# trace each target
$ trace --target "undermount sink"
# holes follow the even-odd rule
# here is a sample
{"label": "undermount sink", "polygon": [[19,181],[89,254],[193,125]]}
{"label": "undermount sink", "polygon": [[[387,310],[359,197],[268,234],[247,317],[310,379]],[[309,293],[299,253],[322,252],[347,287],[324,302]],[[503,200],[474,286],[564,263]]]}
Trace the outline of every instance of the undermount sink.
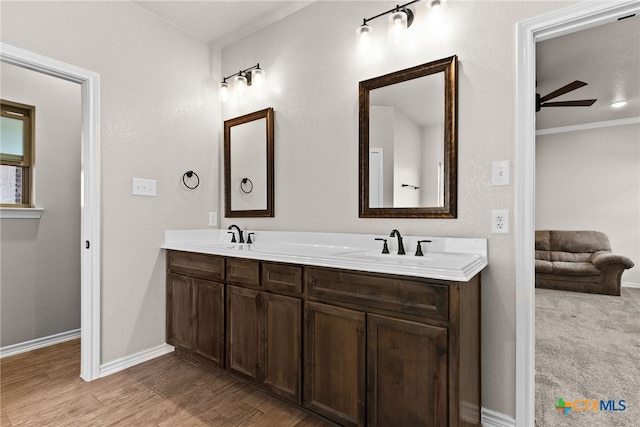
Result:
{"label": "undermount sink", "polygon": [[340,250],[344,250],[344,247],[330,246],[321,245],[301,244],[273,243],[264,243],[255,243],[247,246],[247,251],[258,253],[283,255],[295,257],[320,257],[324,258],[333,256],[336,251]]}
{"label": "undermount sink", "polygon": [[378,263],[439,269],[456,269],[463,268],[477,260],[481,259],[481,255],[476,254],[454,253],[428,253],[423,256],[415,256],[411,254],[402,255],[392,254],[383,254],[378,252],[366,251],[357,251],[353,252],[345,252],[334,254],[337,257],[366,262],[373,262]]}

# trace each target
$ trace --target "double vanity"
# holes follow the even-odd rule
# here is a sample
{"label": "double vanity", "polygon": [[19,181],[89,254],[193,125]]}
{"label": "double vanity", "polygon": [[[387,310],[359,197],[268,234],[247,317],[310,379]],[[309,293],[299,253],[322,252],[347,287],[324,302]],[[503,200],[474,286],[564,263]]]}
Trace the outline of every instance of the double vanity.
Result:
{"label": "double vanity", "polygon": [[[452,426],[480,425],[480,273],[487,265],[486,239],[385,236],[354,234],[258,231],[249,235],[235,227],[231,230],[166,231],[163,248],[167,250],[167,342],[183,353],[221,368],[283,399],[344,426]],[[387,239],[389,253],[383,253],[383,242],[375,239]],[[405,247],[406,255],[397,255],[399,242]],[[423,256],[415,256],[419,240]]]}

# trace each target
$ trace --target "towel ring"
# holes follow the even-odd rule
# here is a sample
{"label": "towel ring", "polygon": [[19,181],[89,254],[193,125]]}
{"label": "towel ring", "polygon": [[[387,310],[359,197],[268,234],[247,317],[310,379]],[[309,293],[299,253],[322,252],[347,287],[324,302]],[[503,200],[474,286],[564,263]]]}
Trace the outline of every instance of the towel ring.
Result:
{"label": "towel ring", "polygon": [[[192,190],[197,188],[199,186],[200,182],[199,176],[193,171],[188,171],[184,173],[182,178],[183,182],[183,183],[187,188]],[[187,185],[186,178],[190,178],[194,176],[195,174],[196,182],[194,186]]]}
{"label": "towel ring", "polygon": [[[243,193],[247,194],[251,193],[253,189],[253,185],[252,181],[248,178],[244,177],[246,178],[242,178],[240,185],[240,188]],[[245,188],[246,185],[248,188],[248,190],[246,189]],[[248,183],[248,187],[247,185]]]}

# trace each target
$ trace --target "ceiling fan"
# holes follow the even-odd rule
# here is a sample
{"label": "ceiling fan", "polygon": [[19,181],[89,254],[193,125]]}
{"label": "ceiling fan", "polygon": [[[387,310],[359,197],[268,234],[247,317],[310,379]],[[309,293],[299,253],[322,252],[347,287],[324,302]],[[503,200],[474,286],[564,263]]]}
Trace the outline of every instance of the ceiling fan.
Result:
{"label": "ceiling fan", "polygon": [[598,100],[595,99],[567,101],[547,102],[552,99],[587,85],[587,83],[576,80],[542,97],[536,93],[536,112],[540,111],[542,107],[567,107],[590,106]]}

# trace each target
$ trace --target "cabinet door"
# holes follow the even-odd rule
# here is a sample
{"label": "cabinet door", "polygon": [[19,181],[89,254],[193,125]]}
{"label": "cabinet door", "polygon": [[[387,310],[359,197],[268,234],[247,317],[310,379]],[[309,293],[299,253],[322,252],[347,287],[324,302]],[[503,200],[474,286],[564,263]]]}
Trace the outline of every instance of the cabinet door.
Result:
{"label": "cabinet door", "polygon": [[220,283],[202,280],[194,279],[195,295],[195,329],[194,352],[210,360],[220,367],[224,367],[224,285]]}
{"label": "cabinet door", "polygon": [[302,307],[300,299],[267,293],[261,293],[261,331],[263,347],[261,366],[262,379],[264,387],[275,393],[292,401],[300,404],[301,390],[301,323]]}
{"label": "cabinet door", "polygon": [[305,307],[305,358],[304,405],[344,426],[363,426],[365,417],[365,313],[316,303],[308,302]]}
{"label": "cabinet door", "polygon": [[403,320],[389,318],[370,314],[367,321],[367,342],[368,354],[367,365],[368,399],[368,426],[446,426],[448,418],[447,391],[447,333],[446,329]]}
{"label": "cabinet door", "polygon": [[259,381],[259,300],[260,292],[255,290],[227,285],[227,366],[229,371],[243,376],[254,381]]}
{"label": "cabinet door", "polygon": [[167,342],[176,347],[178,350],[189,351],[193,348],[193,334],[192,329],[194,312],[193,311],[193,294],[192,279],[184,276],[172,274],[167,274],[167,288],[166,305],[167,319],[166,323],[167,333]]}

